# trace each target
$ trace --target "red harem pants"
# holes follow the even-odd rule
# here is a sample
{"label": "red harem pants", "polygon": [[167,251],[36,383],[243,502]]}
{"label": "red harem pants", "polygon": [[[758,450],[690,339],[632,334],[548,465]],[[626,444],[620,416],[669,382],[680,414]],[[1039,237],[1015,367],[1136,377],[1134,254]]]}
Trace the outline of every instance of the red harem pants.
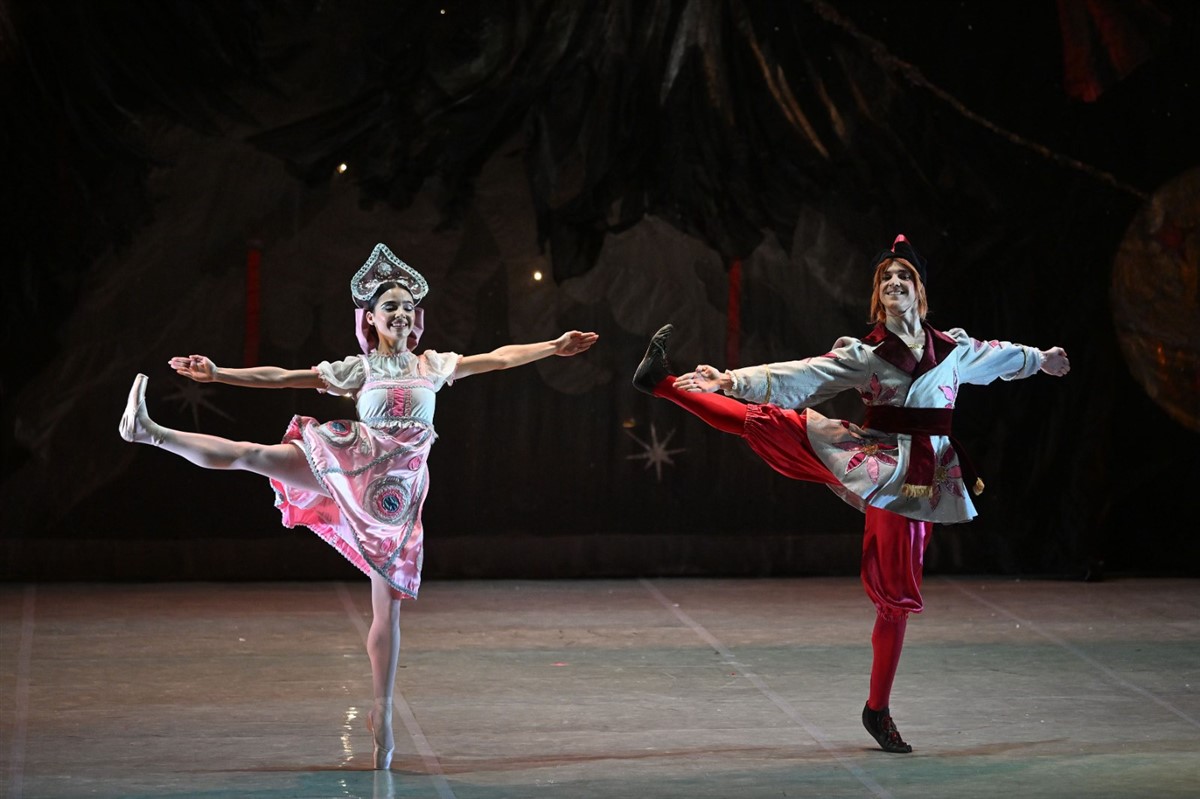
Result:
{"label": "red harem pants", "polygon": [[[923,602],[920,590],[923,573],[923,557],[932,532],[932,523],[908,518],[884,509],[867,506],[865,516],[861,578],[867,594],[882,616],[889,619],[904,618],[908,613],[923,611]],[[838,485],[839,481],[817,457],[807,436],[807,417],[805,413],[769,405],[748,404],[746,410],[743,437],[754,452],[776,471],[792,479]]]}

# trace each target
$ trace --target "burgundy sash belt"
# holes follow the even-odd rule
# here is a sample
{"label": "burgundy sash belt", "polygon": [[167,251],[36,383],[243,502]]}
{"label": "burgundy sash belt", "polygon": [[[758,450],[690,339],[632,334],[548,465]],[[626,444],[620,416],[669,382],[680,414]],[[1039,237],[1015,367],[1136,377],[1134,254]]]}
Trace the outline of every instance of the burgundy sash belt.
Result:
{"label": "burgundy sash belt", "polygon": [[886,432],[919,435],[950,435],[953,409],[923,408],[913,408],[885,405],[867,406],[864,426]]}
{"label": "burgundy sash belt", "polygon": [[929,436],[947,436],[957,457],[962,474],[963,483],[976,495],[982,492],[984,486],[964,449],[951,433],[953,409],[925,408],[913,408],[883,405],[867,406],[864,427],[896,434],[908,434],[913,437],[908,472],[905,477],[904,494],[911,496],[931,496],[937,465]]}

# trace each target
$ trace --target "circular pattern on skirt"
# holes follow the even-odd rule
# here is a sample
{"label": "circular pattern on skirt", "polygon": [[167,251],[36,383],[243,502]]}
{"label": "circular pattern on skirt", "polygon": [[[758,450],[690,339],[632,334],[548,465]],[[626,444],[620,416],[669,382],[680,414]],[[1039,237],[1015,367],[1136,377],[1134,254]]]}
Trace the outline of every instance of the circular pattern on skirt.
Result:
{"label": "circular pattern on skirt", "polygon": [[319,426],[318,430],[325,439],[338,448],[345,448],[354,444],[358,437],[358,426],[351,422],[338,420],[329,422]]}
{"label": "circular pattern on skirt", "polygon": [[405,480],[392,476],[384,476],[372,482],[366,492],[364,505],[370,514],[377,520],[389,524],[395,524],[402,519],[409,505],[409,498]]}

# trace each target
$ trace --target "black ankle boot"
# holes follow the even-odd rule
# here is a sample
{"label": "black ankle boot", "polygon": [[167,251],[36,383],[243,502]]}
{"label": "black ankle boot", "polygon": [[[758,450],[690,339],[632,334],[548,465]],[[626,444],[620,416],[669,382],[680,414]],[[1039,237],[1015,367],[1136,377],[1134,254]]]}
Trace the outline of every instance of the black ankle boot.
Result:
{"label": "black ankle boot", "polygon": [[670,374],[666,354],[666,344],[673,332],[673,327],[670,323],[661,327],[653,336],[642,360],[636,369],[632,381],[635,388],[644,393],[652,395],[655,387]]}
{"label": "black ankle boot", "polygon": [[864,705],[862,717],[863,724],[866,729],[875,739],[884,751],[892,753],[911,753],[913,748],[902,739],[890,715],[889,709],[885,708],[879,711],[872,710],[868,705]]}

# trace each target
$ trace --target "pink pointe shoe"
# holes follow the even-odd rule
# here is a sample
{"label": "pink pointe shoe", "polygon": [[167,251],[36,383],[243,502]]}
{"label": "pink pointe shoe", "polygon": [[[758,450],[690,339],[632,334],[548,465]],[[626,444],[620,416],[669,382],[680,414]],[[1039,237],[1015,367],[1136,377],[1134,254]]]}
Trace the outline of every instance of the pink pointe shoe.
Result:
{"label": "pink pointe shoe", "polygon": [[390,768],[394,750],[394,743],[391,739],[390,729],[377,731],[374,722],[375,710],[383,711],[380,706],[376,704],[376,708],[369,712],[366,719],[368,729],[372,734],[374,746],[374,769],[379,770],[386,770]]}
{"label": "pink pointe shoe", "polygon": [[156,433],[151,430],[152,423],[148,416],[145,405],[145,393],[148,377],[144,374],[139,373],[134,380],[127,399],[127,403],[119,424],[119,432],[122,438],[128,442],[162,444],[163,440],[161,433]]}

